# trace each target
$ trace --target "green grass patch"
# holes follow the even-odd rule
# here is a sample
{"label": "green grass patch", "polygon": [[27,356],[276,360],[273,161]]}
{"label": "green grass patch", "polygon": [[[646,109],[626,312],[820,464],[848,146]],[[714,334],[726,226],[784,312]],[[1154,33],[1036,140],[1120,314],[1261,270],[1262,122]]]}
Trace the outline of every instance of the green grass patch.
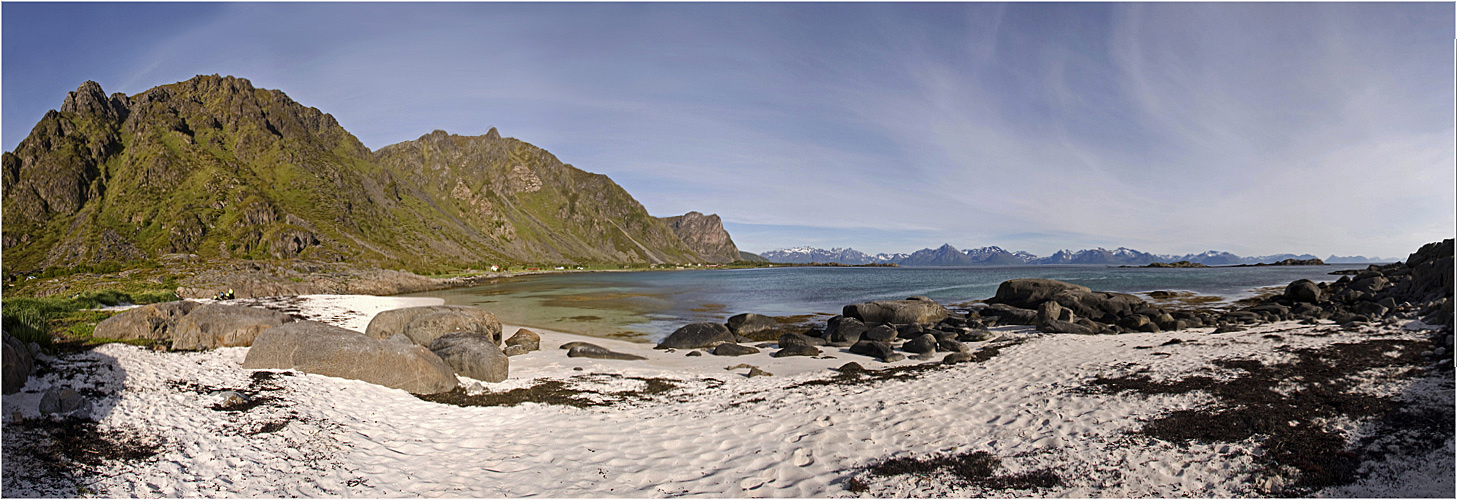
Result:
{"label": "green grass patch", "polygon": [[102,307],[127,303],[146,304],[176,300],[176,296],[169,291],[126,293],[113,290],[80,293],[70,297],[8,297],[0,302],[0,322],[11,335],[26,342],[35,342],[50,350],[58,341],[70,344],[97,344],[110,339],[93,339],[92,335],[97,323],[111,316],[111,312],[93,310]]}

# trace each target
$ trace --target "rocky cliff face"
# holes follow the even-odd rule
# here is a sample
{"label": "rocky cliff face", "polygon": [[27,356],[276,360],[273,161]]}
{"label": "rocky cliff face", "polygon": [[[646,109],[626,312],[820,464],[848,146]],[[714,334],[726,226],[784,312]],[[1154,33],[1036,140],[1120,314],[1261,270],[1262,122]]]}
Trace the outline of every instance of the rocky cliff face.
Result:
{"label": "rocky cliff face", "polygon": [[662,219],[687,246],[703,258],[711,262],[726,263],[741,259],[740,253],[727,231],[723,228],[721,220],[716,214],[706,216],[698,212],[691,211],[684,215],[664,218]]}
{"label": "rocky cliff face", "polygon": [[610,263],[697,262],[703,259],[608,177],[567,166],[541,148],[491,132],[481,137],[461,137],[439,132],[372,152],[327,114],[297,103],[280,91],[254,88],[248,80],[231,77],[201,76],[134,95],[106,95],[96,82],[87,82],[68,95],[59,110],[47,113],[15,151],[3,154],[4,248],[7,271],[108,261],[127,262],[178,252],[225,258],[301,258],[413,267],[491,263]]}

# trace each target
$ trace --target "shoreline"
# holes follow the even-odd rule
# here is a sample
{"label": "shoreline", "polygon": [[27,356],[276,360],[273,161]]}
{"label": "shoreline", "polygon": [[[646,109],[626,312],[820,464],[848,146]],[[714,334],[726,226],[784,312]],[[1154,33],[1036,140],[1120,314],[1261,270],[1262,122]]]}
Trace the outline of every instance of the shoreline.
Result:
{"label": "shoreline", "polygon": [[[519,497],[629,496],[808,497],[871,495],[875,497],[1064,496],[1162,497],[1320,496],[1444,496],[1453,490],[1453,441],[1401,446],[1406,452],[1359,459],[1372,474],[1345,486],[1301,491],[1292,472],[1261,467],[1262,440],[1183,444],[1141,437],[1144,426],[1179,411],[1217,412],[1220,394],[1196,390],[1154,395],[1096,391],[1094,381],[1110,378],[1171,380],[1213,375],[1222,380],[1250,375],[1220,366],[1220,360],[1249,360],[1268,366],[1295,366],[1296,353],[1329,351],[1347,343],[1399,346],[1410,357],[1428,334],[1419,322],[1386,322],[1349,329],[1284,321],[1218,335],[1204,330],[1095,336],[1045,334],[1009,326],[977,352],[998,346],[981,361],[946,366],[910,360],[887,364],[828,348],[834,359],[690,356],[644,345],[538,329],[543,349],[510,358],[512,376],[502,383],[480,383],[489,395],[522,394],[523,402],[485,406],[444,405],[364,382],[301,373],[242,370],[246,347],[199,352],[161,352],[117,343],[59,357],[20,394],[4,397],[7,455],[5,496],[76,496],[76,485],[14,482],[28,473],[14,457],[16,439],[46,429],[27,407],[45,386],[71,386],[97,393],[98,430],[139,442],[159,442],[154,460],[103,462],[71,480],[98,496]],[[1054,470],[1058,483],[1047,487],[1002,489],[958,483],[933,470],[922,476],[877,476],[866,471],[883,460],[943,456],[974,451],[999,458],[1003,475]],[[435,302],[428,298],[320,295],[276,300],[274,305],[342,326],[360,327],[382,309]],[[1419,408],[1452,408],[1451,371],[1410,379],[1392,378],[1385,369],[1352,373],[1362,393],[1393,396]],[[629,361],[568,358],[558,345],[580,339],[649,359]],[[255,388],[261,404],[239,413],[216,410],[221,391]],[[1373,439],[1369,418],[1326,423],[1352,440]],[[851,360],[883,375],[848,379],[830,369]],[[758,366],[773,376],[749,377],[739,363]],[[90,379],[76,378],[86,365],[96,372]],[[520,326],[503,326],[508,338]]]}

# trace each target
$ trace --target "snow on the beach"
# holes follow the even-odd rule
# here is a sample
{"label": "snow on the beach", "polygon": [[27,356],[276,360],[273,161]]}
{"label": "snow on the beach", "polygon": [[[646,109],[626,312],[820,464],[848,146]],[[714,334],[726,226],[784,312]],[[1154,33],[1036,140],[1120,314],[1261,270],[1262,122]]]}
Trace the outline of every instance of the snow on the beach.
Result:
{"label": "snow on the beach", "polygon": [[[834,375],[827,369],[853,360],[873,370],[887,365],[830,347],[832,359],[770,358],[768,352],[732,358],[659,351],[648,345],[541,330],[543,350],[511,358],[511,380],[485,386],[494,393],[554,381],[595,392],[612,404],[585,408],[533,403],[495,407],[460,407],[429,402],[402,391],[356,381],[299,373],[259,382],[239,366],[248,349],[226,348],[197,353],[169,353],[116,343],[54,361],[55,366],[86,365],[92,385],[111,395],[97,401],[94,415],[102,428],[121,428],[162,440],[162,452],[143,463],[116,463],[84,479],[86,491],[105,497],[212,496],[483,497],[854,496],[847,484],[864,466],[888,458],[983,450],[1001,458],[1006,473],[1052,468],[1064,479],[1061,488],[990,493],[996,496],[1123,497],[1219,497],[1263,495],[1271,480],[1251,468],[1257,442],[1181,445],[1129,436],[1143,421],[1168,411],[1200,408],[1212,397],[1199,391],[1173,395],[1088,394],[1075,391],[1093,377],[1143,373],[1158,380],[1192,374],[1222,375],[1209,362],[1233,357],[1273,362],[1289,355],[1273,348],[1322,346],[1378,334],[1393,338],[1418,338],[1425,333],[1388,326],[1359,332],[1330,329],[1316,336],[1314,326],[1280,322],[1235,333],[1189,332],[1103,336],[1047,335],[1020,329],[999,329],[1003,338],[972,345],[1001,345],[999,356],[922,373],[920,378],[863,384],[792,386]],[[1337,496],[1452,496],[1453,445],[1450,439],[1437,451],[1397,464],[1375,464],[1366,482],[1319,493]],[[405,304],[397,298],[310,295],[287,303],[301,315],[362,331],[374,313]],[[931,475],[866,479],[872,496],[964,496],[978,492],[955,488]],[[23,393],[3,398],[5,419],[17,410],[32,419],[40,392],[53,385],[73,383],[63,368],[33,379]],[[556,346],[577,339],[650,358],[641,362],[569,358]],[[272,400],[242,413],[213,410],[222,397],[216,390],[251,388]],[[42,490],[5,479],[4,496],[76,495],[76,489]],[[1453,405],[1451,384],[1418,391],[1440,404]],[[641,397],[622,395],[655,382],[671,384],[671,390]],[[756,365],[775,376],[747,378],[738,364]]]}

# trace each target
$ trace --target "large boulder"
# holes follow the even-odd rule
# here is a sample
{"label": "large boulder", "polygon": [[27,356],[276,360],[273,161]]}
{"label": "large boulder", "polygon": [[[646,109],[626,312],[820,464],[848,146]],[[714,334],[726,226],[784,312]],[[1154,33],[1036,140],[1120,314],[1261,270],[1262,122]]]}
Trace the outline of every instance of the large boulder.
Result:
{"label": "large boulder", "polygon": [[847,347],[856,343],[869,330],[861,320],[844,316],[831,317],[827,324],[825,335],[828,345],[840,347]]}
{"label": "large boulder", "polygon": [[1089,327],[1076,323],[1058,320],[1051,320],[1039,324],[1037,329],[1045,333],[1093,334],[1098,331]]}
{"label": "large boulder", "polygon": [[11,394],[18,392],[26,384],[29,375],[34,367],[34,356],[25,343],[21,340],[12,336],[7,332],[0,332],[0,338],[3,338],[3,360],[0,360],[3,365],[3,374],[0,374],[0,382],[3,382],[3,388],[0,393]]}
{"label": "large boulder", "polygon": [[181,318],[175,326],[171,348],[175,350],[202,350],[223,347],[250,346],[261,332],[291,322],[292,318],[286,314],[271,310],[242,306],[218,304],[203,304]]}
{"label": "large boulder", "polygon": [[1302,279],[1289,283],[1284,292],[1284,297],[1296,303],[1312,303],[1319,302],[1322,297],[1322,291],[1318,285],[1309,279]]}
{"label": "large boulder", "polygon": [[417,345],[427,346],[435,339],[451,333],[464,332],[488,337],[499,346],[502,341],[502,327],[497,318],[491,313],[475,307],[439,305],[403,308],[384,311],[377,314],[367,326],[365,334],[376,339],[386,339],[398,334],[403,334]]}
{"label": "large boulder", "polygon": [[655,349],[686,349],[709,348],[722,343],[736,343],[736,337],[725,325],[714,323],[692,323],[679,328],[657,345]]}
{"label": "large boulder", "polygon": [[810,357],[818,356],[822,353],[819,349],[813,346],[802,344],[789,344],[770,356],[775,357],[807,356]]}
{"label": "large boulder", "polygon": [[864,355],[874,357],[886,362],[892,362],[904,359],[904,356],[894,352],[890,343],[863,340],[851,346],[850,351],[851,353]]}
{"label": "large boulder", "polygon": [[868,329],[861,337],[861,339],[882,342],[892,342],[898,338],[898,329],[888,325],[882,324]]}
{"label": "large boulder", "polygon": [[785,333],[779,337],[777,342],[779,347],[784,348],[792,345],[817,346],[822,346],[827,344],[824,338],[812,337],[797,333]]}
{"label": "large boulder", "polygon": [[1042,303],[1052,299],[1057,294],[1064,291],[1075,291],[1089,294],[1092,290],[1086,287],[1049,279],[1015,279],[1006,281],[1000,284],[995,296],[986,301],[990,304],[1003,304],[1025,309],[1034,309]]}
{"label": "large boulder", "polygon": [[1068,322],[1075,321],[1074,315],[1070,309],[1065,308],[1055,301],[1049,300],[1039,305],[1037,322],[1041,325],[1054,321],[1061,321]]}
{"label": "large boulder", "polygon": [[581,342],[570,348],[567,353],[567,357],[583,357],[595,359],[620,360],[642,360],[647,359],[646,357],[612,351],[597,345]]}
{"label": "large boulder", "polygon": [[1015,325],[1031,325],[1036,324],[1038,311],[1005,304],[991,304],[979,312],[984,316],[997,317],[1000,324]]}
{"label": "large boulder", "polygon": [[948,317],[950,313],[945,307],[927,298],[918,296],[903,300],[875,301],[848,305],[843,308],[843,316],[854,318],[868,324],[908,324],[933,325]]}
{"label": "large boulder", "polygon": [[173,301],[140,306],[117,314],[98,323],[93,332],[93,337],[105,339],[169,341],[174,338],[174,330],[180,319],[201,305],[193,301]]}
{"label": "large boulder", "polygon": [[509,369],[509,360],[506,354],[488,337],[471,333],[459,332],[442,336],[432,341],[428,349],[435,354],[458,374],[471,378],[487,382],[501,382],[507,378]]}
{"label": "large boulder", "polygon": [[711,353],[717,356],[739,356],[760,353],[759,349],[749,346],[744,346],[733,343],[720,343],[712,349]]}
{"label": "large boulder", "polygon": [[540,350],[540,336],[533,331],[523,328],[521,328],[510,338],[505,341],[506,347],[519,347],[525,352]]}
{"label": "large boulder", "polygon": [[749,313],[734,315],[726,321],[725,326],[736,335],[749,336],[756,333],[775,330],[779,328],[778,322],[774,318],[757,314]]}
{"label": "large boulder", "polygon": [[1122,317],[1130,314],[1134,311],[1147,305],[1146,301],[1136,296],[1116,292],[1084,291],[1076,289],[1066,289],[1053,295],[1051,301],[1055,302],[1080,317],[1111,322],[1113,318]]}
{"label": "large boulder", "polygon": [[905,351],[920,354],[936,353],[938,346],[938,341],[932,334],[923,334],[904,343],[900,348]]}
{"label": "large boulder", "polygon": [[264,330],[254,341],[242,365],[246,369],[295,369],[308,373],[359,380],[419,394],[430,394],[448,391],[457,386],[457,380],[449,365],[425,347],[402,342],[381,340],[353,331],[313,321],[300,321]]}

